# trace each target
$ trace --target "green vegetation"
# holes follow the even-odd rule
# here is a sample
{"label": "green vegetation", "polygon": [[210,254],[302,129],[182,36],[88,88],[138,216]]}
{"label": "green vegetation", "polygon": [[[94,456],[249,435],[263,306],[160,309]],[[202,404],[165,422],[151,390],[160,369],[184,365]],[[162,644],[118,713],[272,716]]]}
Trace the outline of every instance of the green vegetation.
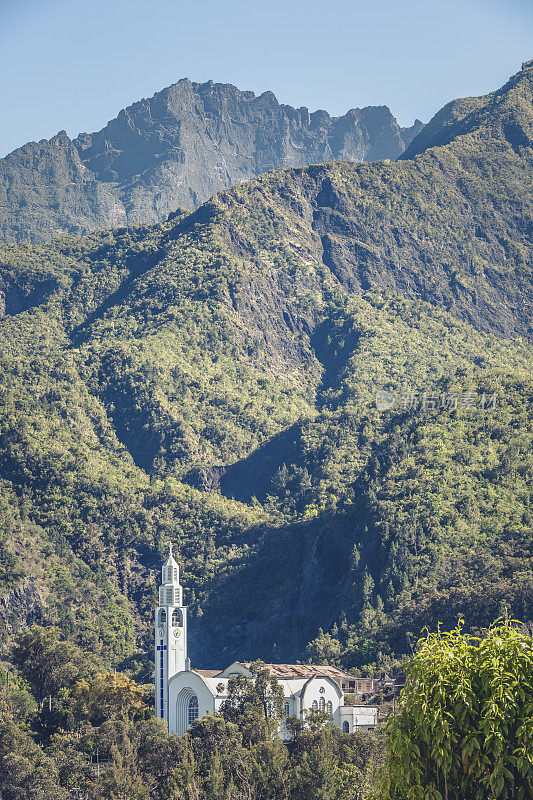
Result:
{"label": "green vegetation", "polygon": [[533,791],[533,752],[531,746],[533,718],[533,651],[532,638],[508,623],[491,629],[485,639],[464,635],[460,628],[448,633],[429,634],[410,664],[400,712],[388,725],[386,774],[383,797],[398,800],[422,799],[433,800],[492,800],[496,798],[529,798]]}
{"label": "green vegetation", "polygon": [[[530,559],[531,553],[532,403],[530,382],[492,376],[466,384],[475,396],[495,391],[502,400],[499,408],[482,411],[467,408],[449,412],[422,408],[410,413],[387,414],[388,423],[382,436],[372,446],[365,471],[348,493],[341,524],[349,526],[362,517],[362,534],[350,554],[351,584],[346,587],[343,616],[326,637],[323,633],[307,648],[311,659],[340,660],[346,667],[392,668],[391,653],[404,652],[425,624],[438,618],[450,626],[463,614],[478,629],[508,610],[525,619],[530,612],[532,587]],[[440,388],[448,392],[445,382]]]}
{"label": "green vegetation", "polygon": [[[229,688],[229,698],[222,713],[196,721],[185,737],[168,736],[162,721],[154,719],[145,690],[122,674],[99,674],[89,667],[82,680],[60,672],[51,660],[43,680],[57,689],[50,704],[27,701],[20,686],[0,687],[0,794],[4,800],[62,800],[77,793],[88,800],[149,800],[245,800],[252,797],[261,800],[350,800],[355,790],[360,800],[368,799],[383,757],[382,735],[373,733],[343,734],[331,726],[329,719],[323,712],[313,712],[306,726],[290,719],[295,740],[288,749],[277,736],[282,713],[281,691],[276,680],[271,680],[260,663],[252,666],[253,678],[235,677]],[[55,649],[56,638],[41,629],[31,629],[17,647]]]}
{"label": "green vegetation", "polygon": [[[195,722],[184,737],[169,736],[162,722],[153,718],[152,686],[139,685],[122,673],[99,673],[94,663],[83,667],[83,678],[76,673],[80,653],[70,647],[73,666],[68,672],[57,655],[43,660],[39,678],[53,693],[50,700],[39,701],[21,675],[0,687],[0,794],[4,800],[61,800],[77,794],[87,800],[194,800],[395,800],[527,800],[533,787],[533,761],[530,747],[533,701],[533,639],[519,623],[501,622],[480,638],[465,634],[459,627],[447,634],[439,631],[420,640],[407,666],[407,684],[402,693],[398,713],[376,731],[344,734],[334,727],[325,712],[310,711],[305,720],[283,717],[283,691],[259,661],[251,665],[252,677],[234,676],[229,684],[228,699],[220,712]],[[57,632],[35,627],[17,638],[15,661],[25,652],[38,663],[39,653],[59,653]],[[288,747],[278,737],[280,723],[293,734]]]}

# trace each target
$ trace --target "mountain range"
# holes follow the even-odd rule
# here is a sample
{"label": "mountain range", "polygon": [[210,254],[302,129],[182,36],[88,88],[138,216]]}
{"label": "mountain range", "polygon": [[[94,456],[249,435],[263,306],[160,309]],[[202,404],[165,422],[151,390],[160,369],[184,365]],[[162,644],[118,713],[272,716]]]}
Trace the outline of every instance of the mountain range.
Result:
{"label": "mountain range", "polygon": [[98,133],[82,134],[72,141],[63,130],[50,140],[29,143],[0,160],[0,239],[7,242],[46,242],[57,236],[85,234],[95,229],[160,222],[179,206],[193,210],[220,190],[270,170],[335,160],[362,161],[397,158],[423,126],[418,119],[411,128],[401,128],[386,106],[349,110],[344,116],[332,118],[325,110],[309,113],[308,109],[279,104],[271,91],[258,96],[228,84],[194,83],[184,78],[173,85],[124,109]]}
{"label": "mountain range", "polygon": [[[177,209],[158,224],[122,227],[36,245],[4,245],[0,248],[1,322],[0,512],[4,527],[0,545],[0,619],[8,636],[29,621],[51,622],[86,649],[115,664],[130,664],[152,653],[150,628],[160,561],[170,540],[179,552],[190,615],[191,656],[195,665],[216,668],[236,658],[276,661],[310,657],[370,671],[389,667],[409,649],[424,625],[453,624],[461,614],[478,630],[504,612],[530,621],[533,595],[531,562],[532,408],[533,62],[529,62],[497,92],[450,103],[421,130],[395,164],[335,162],[272,172],[220,192],[191,213]],[[120,157],[110,154],[105,168],[120,176]]]}

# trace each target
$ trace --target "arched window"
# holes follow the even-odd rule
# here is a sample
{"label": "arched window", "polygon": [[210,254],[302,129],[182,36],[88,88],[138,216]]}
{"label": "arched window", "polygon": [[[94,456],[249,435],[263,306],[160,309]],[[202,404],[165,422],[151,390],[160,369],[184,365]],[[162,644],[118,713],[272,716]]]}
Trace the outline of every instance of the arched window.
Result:
{"label": "arched window", "polygon": [[325,711],[325,700],[323,696],[321,696],[319,702],[319,710],[323,712]]}
{"label": "arched window", "polygon": [[161,610],[159,614],[159,626],[164,626],[166,622],[166,612],[165,610]]}
{"label": "arched window", "polygon": [[192,725],[194,721],[198,718],[198,699],[195,694],[189,699],[188,708],[188,725]]}
{"label": "arched window", "polygon": [[333,713],[333,708],[332,703],[331,701],[328,701],[326,705],[326,711],[331,717]]}
{"label": "arched window", "polygon": [[349,729],[349,722],[347,721],[346,720],[343,724],[343,733],[347,733],[346,734],[350,732]]}
{"label": "arched window", "polygon": [[318,711],[318,704],[316,700],[315,699],[312,703],[312,710],[314,711]]}
{"label": "arched window", "polygon": [[175,609],[172,614],[172,626],[173,628],[178,627],[181,625],[181,615],[178,609]]}
{"label": "arched window", "polygon": [[288,700],[284,702],[284,715],[285,719],[289,717],[290,715],[290,704]]}

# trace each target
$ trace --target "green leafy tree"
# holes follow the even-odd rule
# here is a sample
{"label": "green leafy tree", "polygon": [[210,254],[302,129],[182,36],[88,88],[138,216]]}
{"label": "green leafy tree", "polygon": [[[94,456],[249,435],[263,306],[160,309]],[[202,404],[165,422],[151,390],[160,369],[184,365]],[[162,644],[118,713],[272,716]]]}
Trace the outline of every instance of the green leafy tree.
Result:
{"label": "green leafy tree", "polygon": [[340,791],[338,769],[334,759],[330,739],[327,733],[324,731],[316,737],[312,744],[303,751],[295,772],[292,795],[297,800],[333,800],[340,796]]}
{"label": "green leafy tree", "polygon": [[249,709],[244,711],[241,720],[243,727],[218,715],[208,715],[194,724],[184,737],[185,753],[174,771],[171,782],[172,798],[212,800],[245,800],[250,797],[264,800],[283,800],[288,797],[288,752],[277,736],[270,738],[265,736],[245,745],[244,740],[250,730]]}
{"label": "green leafy tree", "polygon": [[408,668],[408,680],[404,690],[399,714],[389,722],[387,744],[387,771],[383,786],[383,796],[389,800],[490,800],[509,798],[523,800],[533,797],[533,638],[522,631],[517,623],[507,622],[493,627],[483,639],[463,633],[460,626],[450,632],[429,634],[421,643]]}
{"label": "green leafy tree", "polygon": [[298,800],[366,800],[371,797],[376,787],[375,775],[382,762],[382,735],[378,732],[359,732],[348,735],[342,733],[330,724],[318,724],[320,719],[317,715],[314,725],[305,728],[300,731],[291,749],[291,799]]}
{"label": "green leafy tree", "polygon": [[279,721],[282,717],[284,697],[283,691],[276,678],[272,677],[261,661],[257,661],[250,665],[251,678],[242,674],[232,675],[228,682],[228,698],[224,705],[222,712],[227,720],[237,723],[244,732],[245,743],[269,739],[277,735],[279,727]]}
{"label": "green leafy tree", "polygon": [[330,633],[325,633],[320,627],[318,636],[306,646],[306,653],[310,663],[322,665],[335,665],[339,661],[341,653],[341,648],[340,641]]}
{"label": "green leafy tree", "polygon": [[136,743],[130,736],[125,726],[119,741],[111,747],[111,761],[110,768],[102,782],[104,789],[104,796],[112,800],[148,800],[150,793],[139,768],[139,762]]}
{"label": "green leafy tree", "polygon": [[37,705],[33,696],[29,690],[26,682],[19,676],[14,676],[7,672],[3,676],[0,672],[0,717],[3,721],[24,722],[36,712]]}
{"label": "green leafy tree", "polygon": [[145,700],[145,692],[137,683],[122,673],[98,673],[92,681],[83,680],[77,681],[71,691],[71,701],[77,717],[86,717],[97,723],[114,717],[125,718],[134,718],[145,714],[148,710]]}
{"label": "green leafy tree", "polygon": [[0,797],[4,800],[65,800],[70,796],[59,784],[59,778],[56,766],[53,760],[47,756],[33,740],[27,731],[12,723],[2,722],[0,726]]}

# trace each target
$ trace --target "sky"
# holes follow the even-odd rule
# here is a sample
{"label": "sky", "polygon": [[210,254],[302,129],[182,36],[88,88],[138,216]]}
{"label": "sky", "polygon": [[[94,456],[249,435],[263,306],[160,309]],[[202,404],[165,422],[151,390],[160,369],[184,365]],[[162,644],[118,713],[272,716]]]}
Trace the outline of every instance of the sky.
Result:
{"label": "sky", "polygon": [[324,109],[333,115],[344,114],[349,108],[387,104],[402,125],[410,125],[416,117],[426,121],[451,98],[487,93],[498,87],[520,68],[521,62],[533,58],[533,0],[281,0],[193,0],[0,0],[0,157],[28,141],[49,138],[63,128],[72,137],[83,131],[98,131],[124,107],[185,77],[201,83],[210,79],[260,93],[271,89],[281,102],[311,110]]}

